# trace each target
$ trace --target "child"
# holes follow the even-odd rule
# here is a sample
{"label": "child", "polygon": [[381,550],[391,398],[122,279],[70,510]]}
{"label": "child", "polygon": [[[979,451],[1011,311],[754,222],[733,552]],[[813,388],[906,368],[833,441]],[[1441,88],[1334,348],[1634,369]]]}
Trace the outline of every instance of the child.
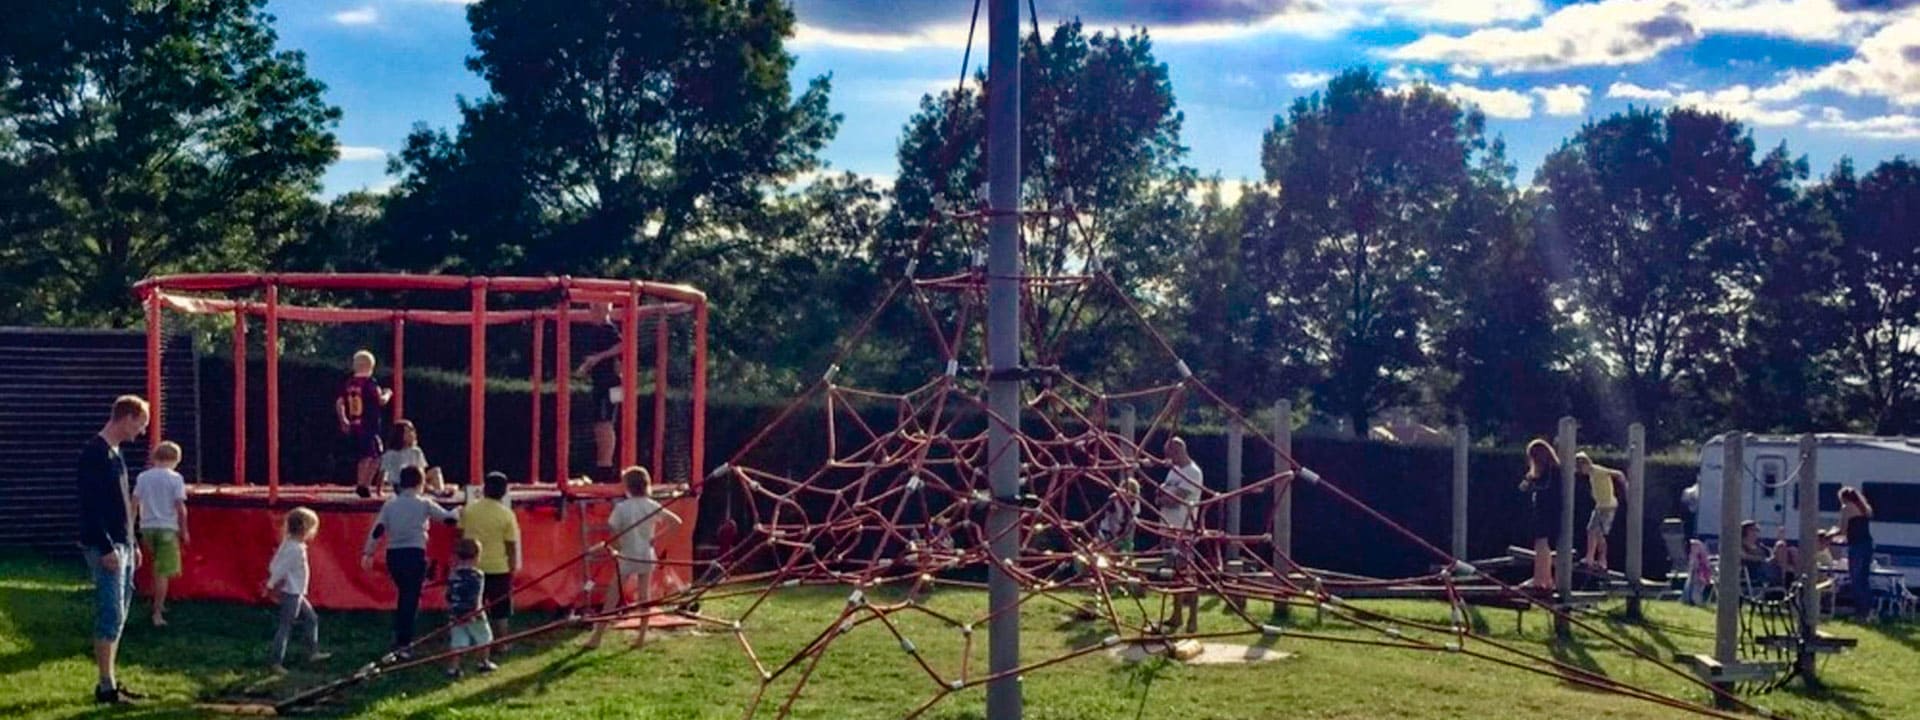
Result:
{"label": "child", "polygon": [[166,627],[165,612],[170,579],[182,572],[181,546],[188,541],[185,481],[176,470],[182,455],[181,446],[169,441],[160,443],[151,455],[152,466],[137,477],[133,491],[134,506],[139,522],[141,540],[146,544],[151,561],[154,585],[151,621],[157,627]]}
{"label": "child", "polygon": [[371,484],[382,454],[381,427],[382,413],[378,411],[390,401],[391,391],[381,387],[373,375],[376,360],[371,352],[362,349],[352,356],[352,374],[343,385],[336,401],[336,410],[342,435],[346,438],[357,459],[356,470],[356,494],[363,498],[371,496]]}
{"label": "child", "polygon": [[1687,560],[1688,568],[1683,593],[1683,599],[1686,604],[1695,605],[1704,604],[1712,584],[1712,561],[1705,543],[1697,538],[1689,541],[1689,550]]}
{"label": "child", "polygon": [[451,525],[457,523],[457,516],[431,500],[420,496],[423,474],[418,467],[409,466],[402,469],[396,494],[384,503],[364,545],[361,563],[364,569],[371,570],[376,547],[384,534],[387,542],[386,558],[388,575],[397,589],[398,601],[393,621],[394,655],[399,660],[412,659],[409,647],[414,639],[419,599],[427,568],[426,551],[430,522],[436,519]]}
{"label": "child", "polygon": [[[630,577],[637,583],[640,603],[651,601],[651,576],[657,559],[653,544],[653,538],[657,527],[664,518],[672,528],[682,523],[678,516],[650,497],[650,475],[644,467],[627,467],[620,475],[628,497],[615,506],[607,523],[614,536],[611,541],[617,563],[616,578],[608,585],[603,612],[610,614],[620,606],[623,582]],[[608,623],[598,623],[585,647],[597,647]],[[643,620],[631,647],[638,649],[644,645],[648,623]]]}
{"label": "child", "polygon": [[[509,477],[498,471],[487,473],[483,483],[483,498],[469,503],[461,515],[460,524],[463,537],[478,542],[480,549],[476,566],[483,575],[483,599],[495,635],[504,637],[509,631],[509,621],[514,611],[512,596],[513,575],[519,568],[519,527],[514,513],[504,502],[508,491]],[[483,666],[490,658],[491,650],[481,650]]]}
{"label": "child", "polygon": [[1594,506],[1586,527],[1587,539],[1587,553],[1583,563],[1604,572],[1607,567],[1607,538],[1619,507],[1619,491],[1626,486],[1625,473],[1593,463],[1585,452],[1579,452],[1574,455],[1577,474],[1588,479]]}
{"label": "child", "polygon": [[430,467],[418,440],[417,428],[410,420],[402,419],[395,423],[379,460],[379,470],[385,486],[397,486],[401,470],[406,467],[418,467],[423,474],[425,487],[429,494],[443,495],[444,486],[440,469],[436,467]]}
{"label": "child", "polygon": [[307,544],[317,532],[318,516],[307,507],[297,507],[290,511],[284,521],[284,538],[270,563],[266,589],[278,602],[279,611],[277,628],[273,639],[271,671],[276,674],[285,674],[284,661],[286,647],[294,625],[298,622],[306,624],[306,640],[310,662],[321,662],[332,656],[319,650],[317,616],[307,597],[309,574]]}
{"label": "child", "polygon": [[[450,645],[453,650],[478,647],[481,658],[477,666],[479,673],[490,673],[498,668],[488,657],[488,646],[493,642],[493,635],[488,619],[486,608],[480,606],[484,577],[475,564],[481,555],[482,547],[480,542],[472,538],[464,538],[457,545],[455,555],[456,561],[449,573],[446,586],[446,599],[452,623]],[[446,673],[451,678],[458,678],[462,672],[462,655],[455,654],[450,657]]]}

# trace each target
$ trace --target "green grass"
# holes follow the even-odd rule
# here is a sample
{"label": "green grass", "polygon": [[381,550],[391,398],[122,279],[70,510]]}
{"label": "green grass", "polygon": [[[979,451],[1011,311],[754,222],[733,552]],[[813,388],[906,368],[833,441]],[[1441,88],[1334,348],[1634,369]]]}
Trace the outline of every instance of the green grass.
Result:
{"label": "green grass", "polygon": [[[1283,638],[1278,645],[1296,658],[1250,666],[1187,667],[1158,661],[1128,666],[1095,654],[1031,673],[1023,683],[1029,718],[1499,718],[1664,718],[1680,714],[1650,703],[1582,689],[1562,679],[1500,667],[1471,657]],[[276,683],[261,670],[272,623],[267,608],[182,602],[165,630],[148,627],[141,604],[123,645],[122,678],[155,698],[138,706],[103,711],[89,704],[93,674],[87,653],[88,589],[78,562],[14,556],[0,560],[0,718],[201,717],[195,702],[241,686],[284,695],[346,672],[381,649],[387,629],[384,614],[332,613],[323,616],[323,642],[339,655],[324,668],[302,668]],[[582,651],[577,632],[518,647],[497,674],[451,682],[429,668],[384,677],[343,694],[316,715],[404,718],[740,718],[759,686],[756,673],[729,632],[664,637],[635,653],[613,638],[601,650]],[[1795,688],[1756,698],[1759,705],[1800,718],[1878,718],[1911,716],[1920,705],[1913,668],[1920,667],[1920,633],[1907,625],[1856,626],[1842,622],[1829,629],[1862,639],[1859,650],[1824,663],[1825,694],[1809,695]],[[936,687],[881,626],[867,623],[835,642],[793,709],[797,718],[897,718],[936,694]],[[1530,617],[1517,635],[1512,612],[1488,611],[1482,619],[1491,635],[1643,687],[1694,699],[1704,697],[1664,671],[1590,636],[1556,646],[1545,618]],[[747,636],[770,665],[784,661],[836,618],[847,597],[841,590],[789,590],[748,618]],[[1597,618],[1656,656],[1709,650],[1711,615],[1702,610],[1655,602],[1648,625],[1625,626],[1604,612]],[[1037,600],[1023,618],[1023,654],[1032,661],[1100,641],[1104,630],[1067,619],[1062,607]],[[932,664],[951,678],[963,653],[963,635],[925,617],[903,614],[899,624]],[[983,692],[973,688],[943,699],[925,717],[983,718]],[[932,596],[932,608],[978,618],[984,595],[949,589]],[[1294,629],[1357,638],[1379,635],[1296,611]],[[1395,615],[1445,622],[1444,605],[1402,602],[1369,606]],[[784,678],[771,684],[760,717],[774,717],[792,684]],[[703,610],[712,616],[739,616],[744,601],[714,601]],[[1231,629],[1236,622],[1217,608],[1205,614],[1207,629]],[[985,667],[984,632],[974,638],[972,668]]]}

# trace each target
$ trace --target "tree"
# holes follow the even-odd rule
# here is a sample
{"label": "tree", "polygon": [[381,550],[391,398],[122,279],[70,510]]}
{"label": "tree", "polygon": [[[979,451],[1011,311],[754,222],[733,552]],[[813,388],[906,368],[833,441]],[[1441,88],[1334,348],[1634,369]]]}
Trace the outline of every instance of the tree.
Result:
{"label": "tree", "polygon": [[526,0],[482,0],[467,11],[477,51],[467,64],[489,84],[490,95],[462,106],[462,127],[452,136],[420,128],[410,138],[396,168],[403,176],[392,211],[393,262],[476,271],[634,273],[688,278],[716,254],[738,249],[741,239],[731,231],[762,207],[777,185],[818,166],[817,153],[832,136],[839,120],[827,110],[828,79],[816,78],[795,98],[788,82],[794,59],[783,47],[795,24],[788,5],[770,0],[723,4],[698,0],[591,0],[564,4]]}
{"label": "tree", "polygon": [[[1113,276],[1122,291],[1141,301],[1149,280],[1166,277],[1185,253],[1190,234],[1187,195],[1197,181],[1193,171],[1179,164],[1185,150],[1178,140],[1183,117],[1176,109],[1167,67],[1156,59],[1147,32],[1086,34],[1080,22],[1059,24],[1045,41],[1033,34],[1023,39],[1021,108],[1023,201],[1028,210],[1074,209],[1074,220],[1030,220],[1025,227],[1026,268],[1033,274],[1060,275],[1093,262]],[[985,173],[984,73],[971,84],[924,99],[903,132],[892,213],[878,255],[888,275],[897,273],[917,251],[923,273],[961,271],[984,244],[984,235],[966,223],[928,222],[939,211],[978,210]],[[1100,286],[1035,290],[1027,334],[1036,364],[1058,363],[1071,372],[1100,381],[1130,383],[1149,370],[1139,359],[1155,356],[1149,335],[1134,328],[1122,300]],[[904,343],[919,339],[922,325],[908,315],[885,324],[886,335]],[[1141,304],[1156,325],[1169,328],[1176,319],[1158,303]],[[925,231],[932,232],[924,249],[914,245]]]}
{"label": "tree", "polygon": [[1838,295],[1843,369],[1851,390],[1850,405],[1880,434],[1902,433],[1913,428],[1920,391],[1920,274],[1920,165],[1903,157],[1882,163],[1863,178],[1857,178],[1850,162],[1844,160],[1814,192],[1816,200],[1836,222],[1842,241],[1837,249],[1837,270],[1832,290]]}
{"label": "tree", "polygon": [[1220,179],[1205,180],[1190,231],[1195,239],[1172,278],[1176,308],[1184,323],[1177,347],[1184,357],[1199,359],[1191,369],[1223,396],[1236,399],[1245,407],[1258,406],[1283,397],[1295,398],[1286,388],[1301,388],[1299,372],[1306,364],[1303,338],[1296,326],[1276,316],[1275,306],[1268,302],[1268,289],[1256,282],[1250,269],[1258,258],[1245,232],[1247,214],[1266,211],[1255,204],[1266,195],[1244,195],[1237,203],[1226,203]]}
{"label": "tree", "polygon": [[1603,374],[1625,385],[1614,414],[1647,422],[1655,438],[1668,439],[1682,432],[1684,382],[1704,383],[1709,368],[1731,365],[1746,301],[1757,281],[1752,258],[1778,224],[1769,221],[1770,199],[1792,177],[1756,162],[1754,144],[1742,124],[1717,114],[1682,108],[1666,112],[1633,109],[1587,125],[1543,162],[1535,183],[1545,189],[1539,229],[1550,257],[1558,258],[1555,282],[1590,359]]}
{"label": "tree", "polygon": [[186,3],[83,0],[76,2],[18,4],[0,26],[0,138],[0,251],[9,321],[79,324],[127,321],[133,304],[131,285],[145,275],[172,271],[254,267],[291,236],[337,147],[329,130],[340,114],[322,101],[323,85],[307,76],[301,53],[277,50],[264,0],[208,0]]}
{"label": "tree", "polygon": [[1269,301],[1291,306],[1292,321],[1306,332],[1310,360],[1323,368],[1316,395],[1363,433],[1373,412],[1408,398],[1412,371],[1422,367],[1441,275],[1443,246],[1456,240],[1443,233],[1452,207],[1472,189],[1470,166],[1489,152],[1481,114],[1464,109],[1424,84],[1403,90],[1384,89],[1371,71],[1355,69],[1333,78],[1325,91],[1297,100],[1265,135],[1261,157],[1266,179],[1278,195],[1265,203],[1271,212],[1250,216],[1250,234],[1256,250],[1255,282],[1271,291]]}

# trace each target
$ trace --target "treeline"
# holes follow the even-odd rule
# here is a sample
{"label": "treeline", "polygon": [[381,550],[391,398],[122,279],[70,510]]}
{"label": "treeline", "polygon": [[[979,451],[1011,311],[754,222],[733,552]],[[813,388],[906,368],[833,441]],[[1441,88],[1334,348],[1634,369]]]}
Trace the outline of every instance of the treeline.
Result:
{"label": "treeline", "polygon": [[[1760,149],[1739,121],[1694,109],[1634,110],[1590,121],[1549,156],[1524,187],[1480,113],[1428,86],[1387,86],[1369,69],[1352,69],[1278,112],[1257,151],[1264,176],[1243,190],[1187,167],[1175,92],[1146,32],[1092,32],[1072,22],[1025,41],[1023,155],[1029,208],[1074,208],[1074,221],[1031,221],[1026,232],[1030,272],[1078,272],[1094,261],[1134,298],[1197,373],[1242,405],[1285,399],[1356,428],[1387,407],[1415,407],[1427,422],[1468,421],[1482,437],[1547,433],[1557,415],[1576,413],[1603,439],[1641,420],[1666,442],[1724,429],[1910,432],[1920,421],[1920,165],[1900,158],[1863,171],[1844,161],[1818,175],[1785,146]],[[781,3],[544,2],[484,0],[468,8],[476,50],[468,62],[490,91],[462,103],[458,128],[417,128],[390,163],[395,188],[317,200],[318,179],[338,150],[330,129],[339,117],[298,53],[279,50],[262,0],[154,4],[99,1],[23,5],[0,29],[0,322],[128,326],[136,317],[128,287],[146,274],[214,269],[612,275],[698,284],[715,302],[715,383],[732,392],[784,397],[821,372],[836,345],[916,256],[920,276],[965,270],[984,241],[977,225],[929,218],[979,208],[984,173],[983,77],[924,100],[902,131],[893,184],[824,171],[820,151],[839,129],[827,76],[792,86],[792,13]],[[1116,386],[1167,377],[1168,366],[1114,300],[1089,297],[1038,308],[1073,328],[1048,341],[1063,366]],[[935,370],[919,315],[904,307],[881,315],[875,336],[847,362],[849,382],[894,386]]]}

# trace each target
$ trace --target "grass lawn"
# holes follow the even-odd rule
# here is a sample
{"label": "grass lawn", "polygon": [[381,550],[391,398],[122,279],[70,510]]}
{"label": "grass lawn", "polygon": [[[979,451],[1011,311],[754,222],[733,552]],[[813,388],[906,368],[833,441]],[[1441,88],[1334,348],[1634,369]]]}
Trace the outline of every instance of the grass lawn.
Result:
{"label": "grass lawn", "polygon": [[[1654,704],[1583,689],[1564,680],[1506,668],[1469,657],[1283,638],[1278,645],[1297,657],[1259,665],[1190,667],[1158,661],[1129,666],[1096,654],[1041,670],[1024,679],[1029,718],[1498,718],[1653,718],[1687,716]],[[173,609],[172,626],[158,630],[146,624],[144,602],[137,605],[122,648],[122,679],[154,698],[137,706],[106,711],[89,704],[93,673],[88,653],[88,590],[80,562],[0,555],[0,718],[202,717],[194,702],[225,688],[253,686],[284,695],[347,672],[383,648],[388,620],[382,613],[323,614],[322,641],[338,655],[322,668],[303,667],[275,682],[262,670],[272,623],[268,608],[186,602]],[[743,718],[760,682],[730,633],[662,637],[637,653],[614,637],[598,651],[580,651],[578,632],[516,647],[497,674],[449,682],[436,670],[422,669],[382,678],[349,691],[314,713],[323,716],[494,718]],[[1759,705],[1798,718],[1884,718],[1920,716],[1920,633],[1911,625],[1856,626],[1839,622],[1828,629],[1862,639],[1858,651],[1826,661],[1821,670],[1829,690],[1808,696],[1798,686],[1757,698]],[[793,709],[796,718],[898,718],[936,693],[936,686],[883,627],[871,623],[836,641]],[[1591,637],[1555,646],[1546,618],[1530,617],[1517,635],[1511,612],[1489,611],[1484,619],[1493,635],[1645,687],[1693,699],[1704,697],[1664,671]],[[759,610],[747,624],[748,637],[771,666],[784,661],[833,621],[847,598],[843,592],[793,589]],[[1711,617],[1706,611],[1656,602],[1646,626],[1627,626],[1598,617],[1656,656],[1710,650]],[[1104,630],[1068,620],[1061,607],[1037,602],[1023,617],[1023,656],[1033,661],[1099,642]],[[945,677],[956,675],[964,641],[960,633],[917,615],[899,615],[901,628]],[[983,718],[983,692],[975,688],[943,699],[924,718]],[[980,616],[985,594],[950,589],[932,596],[932,607],[964,617]],[[1296,613],[1295,630],[1376,639],[1378,634]],[[1435,602],[1375,605],[1398,615],[1444,622],[1448,610]],[[759,716],[774,717],[792,682],[777,679]],[[719,617],[737,616],[744,602],[716,601],[703,611]],[[1230,630],[1236,621],[1217,610],[1205,614],[1207,629]],[[971,667],[985,667],[984,632],[975,638]]]}

